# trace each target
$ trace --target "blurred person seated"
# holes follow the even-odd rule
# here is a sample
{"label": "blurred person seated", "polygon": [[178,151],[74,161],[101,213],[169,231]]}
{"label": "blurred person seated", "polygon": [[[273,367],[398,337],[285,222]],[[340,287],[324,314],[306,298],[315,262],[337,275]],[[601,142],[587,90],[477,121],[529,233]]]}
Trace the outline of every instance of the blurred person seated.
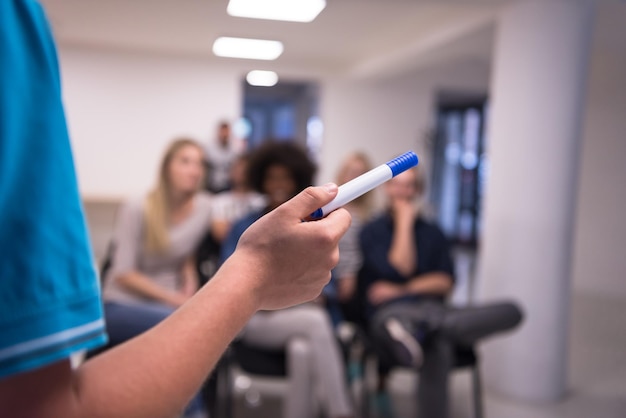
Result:
{"label": "blurred person seated", "polygon": [[[355,318],[358,314],[357,309],[352,301],[355,293],[357,277],[358,272],[362,264],[361,250],[359,246],[359,235],[362,227],[369,217],[371,205],[371,193],[366,193],[343,206],[351,214],[352,220],[350,227],[339,243],[340,253],[340,260],[332,272],[331,282],[325,287],[322,298],[328,309],[335,326],[340,325],[344,320],[355,322]],[[341,185],[369,171],[372,167],[369,157],[363,152],[357,151],[346,156],[338,171],[336,179],[337,184]]]}
{"label": "blurred person seated", "polygon": [[454,285],[454,270],[450,246],[440,228],[421,215],[419,203],[424,191],[424,181],[420,169],[416,167],[399,174],[384,185],[387,202],[387,210],[362,228],[360,240],[364,264],[358,275],[358,293],[364,301],[366,328],[379,361],[379,385],[376,401],[380,416],[391,417],[393,413],[386,386],[389,373],[394,366],[410,367],[421,372],[418,388],[418,415],[432,418],[447,418],[447,377],[455,362],[455,350],[466,353],[473,350],[474,344],[488,336],[514,328],[521,322],[522,314],[516,303],[501,301],[466,307],[446,306]]}
{"label": "blurred person seated", "polygon": [[[353,407],[350,399],[345,376],[345,368],[338,342],[335,337],[328,312],[320,305],[315,303],[306,303],[288,309],[259,312],[252,317],[240,335],[241,342],[247,345],[263,349],[284,350],[293,339],[301,338],[309,345],[310,358],[307,368],[300,368],[296,371],[288,370],[290,381],[289,392],[285,397],[284,418],[299,418],[303,416],[302,405],[311,405],[310,399],[302,399],[302,394],[312,398],[315,394],[302,389],[311,387],[310,377],[314,377],[316,386],[323,390],[324,404],[330,418],[353,416]],[[234,224],[222,246],[222,259],[226,260],[234,251],[240,237],[249,226],[263,215],[287,201],[312,183],[316,167],[308,157],[305,150],[292,141],[267,141],[252,153],[248,168],[249,181],[252,188],[266,196],[267,204],[263,209],[249,214]],[[309,257],[304,252],[301,257]]]}
{"label": "blurred person seated", "polygon": [[[114,246],[108,270],[103,278],[103,295],[106,326],[109,337],[109,346],[114,346],[130,339],[155,326],[191,297],[199,288],[193,255],[196,247],[208,229],[210,222],[210,198],[208,194],[200,191],[204,174],[202,147],[191,139],[177,139],[169,145],[161,161],[157,185],[144,199],[131,199],[122,206],[118,214],[112,242]],[[197,413],[200,401],[198,397],[189,412]]]}
{"label": "blurred person seated", "polygon": [[205,187],[209,192],[218,193],[231,189],[230,176],[230,167],[233,162],[241,151],[240,147],[232,137],[232,132],[230,123],[224,120],[218,124],[216,137],[206,144],[204,151],[204,158],[206,169]]}
{"label": "blurred person seated", "polygon": [[198,273],[201,285],[205,283],[216,273],[219,263],[222,243],[228,234],[233,222],[252,212],[257,212],[265,207],[265,199],[263,195],[251,189],[248,184],[247,173],[249,158],[249,153],[244,153],[237,156],[230,167],[229,172],[231,188],[213,196],[211,202],[211,222],[210,229],[199,245],[196,254]]}
{"label": "blurred person seated", "polygon": [[212,218],[210,232],[218,243],[222,243],[227,236],[234,221],[238,220],[252,212],[257,212],[266,207],[265,197],[260,193],[251,189],[248,181],[247,174],[250,156],[249,154],[241,154],[236,157],[229,170],[229,175],[231,188],[227,191],[220,193],[213,197],[212,204]]}
{"label": "blurred person seated", "polygon": [[[453,290],[454,280],[453,263],[448,242],[439,227],[423,218],[420,214],[418,203],[424,189],[423,178],[418,168],[412,168],[394,177],[383,185],[386,198],[386,210],[363,226],[360,238],[363,264],[358,276],[361,302],[364,310],[364,326],[369,333],[376,314],[383,308],[399,305],[408,310],[419,309],[421,305],[442,305]],[[386,385],[391,368],[398,364],[397,358],[406,366],[419,367],[422,361],[422,349],[419,344],[428,336],[428,330],[424,328],[416,341],[403,327],[399,326],[395,315],[384,324],[389,338],[402,343],[392,345],[393,353],[389,354],[389,346],[379,339],[371,338],[379,361],[379,383],[377,399],[379,411],[383,416],[393,416]]]}

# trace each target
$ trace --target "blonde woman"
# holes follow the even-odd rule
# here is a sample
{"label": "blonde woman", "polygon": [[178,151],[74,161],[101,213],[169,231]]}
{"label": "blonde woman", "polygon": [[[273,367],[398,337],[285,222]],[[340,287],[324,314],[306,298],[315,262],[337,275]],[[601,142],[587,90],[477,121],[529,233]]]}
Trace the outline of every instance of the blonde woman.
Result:
{"label": "blonde woman", "polygon": [[[359,245],[359,236],[362,226],[369,218],[371,207],[371,193],[367,193],[343,206],[352,215],[352,222],[350,227],[339,243],[341,257],[337,265],[332,272],[332,280],[325,288],[323,294],[327,308],[336,326],[345,320],[353,322],[360,322],[360,308],[355,298],[357,275],[362,263],[362,257]],[[345,157],[337,173],[337,184],[341,185],[369,171],[373,167],[369,158],[363,151],[355,151]]]}
{"label": "blonde woman", "polygon": [[116,345],[144,332],[163,320],[193,295],[199,287],[193,258],[194,250],[207,231],[210,220],[210,196],[200,190],[204,176],[202,148],[191,139],[177,139],[169,146],[161,162],[157,185],[145,198],[128,201],[120,210],[113,240],[115,246],[111,267],[105,275],[103,293],[105,318],[110,345]]}

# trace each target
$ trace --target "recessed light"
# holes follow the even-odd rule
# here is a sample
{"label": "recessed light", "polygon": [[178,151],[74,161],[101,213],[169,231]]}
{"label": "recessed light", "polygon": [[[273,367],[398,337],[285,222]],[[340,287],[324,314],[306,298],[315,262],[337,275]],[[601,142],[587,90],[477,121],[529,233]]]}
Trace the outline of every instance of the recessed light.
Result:
{"label": "recessed light", "polygon": [[282,43],[278,41],[227,37],[220,37],[213,43],[213,51],[215,55],[223,57],[251,59],[266,60],[274,60],[282,54],[284,48]]}
{"label": "recessed light", "polygon": [[326,0],[230,0],[227,9],[228,14],[232,16],[250,18],[299,22],[310,22],[314,20],[321,11],[326,7]]}
{"label": "recessed light", "polygon": [[253,70],[248,73],[246,77],[246,81],[253,86],[259,86],[270,87],[276,85],[278,81],[278,76],[275,72],[271,71],[259,70]]}

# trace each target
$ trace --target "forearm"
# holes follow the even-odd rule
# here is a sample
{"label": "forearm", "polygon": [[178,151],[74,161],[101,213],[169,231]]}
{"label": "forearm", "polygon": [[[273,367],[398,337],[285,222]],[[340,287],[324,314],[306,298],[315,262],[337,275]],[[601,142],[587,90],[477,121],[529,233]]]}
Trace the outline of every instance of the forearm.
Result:
{"label": "forearm", "polygon": [[414,278],[407,283],[405,287],[407,294],[421,294],[446,296],[453,290],[453,282],[452,278],[449,274],[442,272],[434,272],[421,275]]}
{"label": "forearm", "polygon": [[136,271],[132,271],[121,275],[116,278],[117,282],[126,289],[133,293],[152,300],[157,301],[176,307],[180,305],[182,301],[182,293],[167,289],[159,285],[148,277]]}
{"label": "forearm", "polygon": [[72,373],[66,361],[36,372],[38,376],[19,375],[9,381],[0,381],[0,388],[10,390],[15,396],[0,400],[0,404],[15,417],[42,418],[54,417],[75,418],[131,417],[136,418],[172,418],[178,416],[206,378],[227,346],[257,309],[258,303],[254,296],[240,280],[245,272],[238,267],[225,265],[219,274],[183,306],[162,322],[147,332],[88,361]]}
{"label": "forearm", "polygon": [[415,240],[411,228],[407,226],[404,228],[396,228],[393,237],[391,246],[388,253],[388,259],[390,264],[402,275],[408,275],[415,271],[415,267],[417,263],[416,256]]}
{"label": "forearm", "polygon": [[211,225],[211,233],[215,240],[220,243],[224,241],[228,234],[230,227],[230,222],[223,220],[214,220]]}
{"label": "forearm", "polygon": [[394,218],[394,224],[391,244],[387,256],[390,264],[403,276],[408,276],[414,272],[417,264],[415,237],[413,230],[414,217],[412,212],[405,208],[398,212]]}
{"label": "forearm", "polygon": [[[86,363],[78,374],[78,388],[84,387],[87,391],[81,393],[81,403],[90,407],[83,417],[171,417],[180,412],[208,375],[229,343],[233,339],[256,310],[256,303],[243,286],[237,286],[237,278],[232,277],[238,273],[231,268],[228,277],[225,273],[215,278],[170,317],[145,334]],[[110,406],[108,399],[120,399],[124,401]],[[107,414],[99,414],[102,409]]]}

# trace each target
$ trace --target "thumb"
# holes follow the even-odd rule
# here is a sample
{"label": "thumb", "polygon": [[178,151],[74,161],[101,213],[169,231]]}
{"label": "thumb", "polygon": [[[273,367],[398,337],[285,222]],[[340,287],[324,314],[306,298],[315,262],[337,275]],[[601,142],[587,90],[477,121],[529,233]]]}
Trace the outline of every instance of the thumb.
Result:
{"label": "thumb", "polygon": [[288,216],[293,216],[302,219],[308,218],[314,211],[332,201],[337,194],[338,190],[338,186],[333,183],[328,183],[322,186],[312,187],[314,186],[308,187],[280,207],[281,211],[287,211],[289,212]]}

